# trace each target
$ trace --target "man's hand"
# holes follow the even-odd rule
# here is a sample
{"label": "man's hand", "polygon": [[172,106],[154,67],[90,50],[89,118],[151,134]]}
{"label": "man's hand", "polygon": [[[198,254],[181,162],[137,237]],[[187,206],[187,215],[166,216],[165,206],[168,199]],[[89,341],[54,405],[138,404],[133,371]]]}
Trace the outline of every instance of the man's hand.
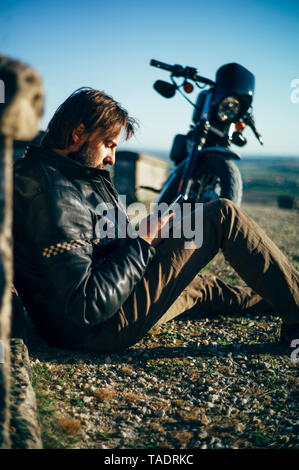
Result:
{"label": "man's hand", "polygon": [[162,229],[175,217],[173,212],[165,215],[160,218],[154,217],[156,216],[151,215],[141,220],[138,231],[138,235],[151,245],[154,246],[161,242],[164,237],[161,237]]}

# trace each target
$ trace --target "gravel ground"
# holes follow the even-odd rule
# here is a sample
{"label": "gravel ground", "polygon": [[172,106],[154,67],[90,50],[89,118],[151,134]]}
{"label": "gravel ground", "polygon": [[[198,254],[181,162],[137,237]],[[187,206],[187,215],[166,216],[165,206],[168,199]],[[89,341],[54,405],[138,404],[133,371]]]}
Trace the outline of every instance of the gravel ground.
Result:
{"label": "gravel ground", "polygon": [[[33,375],[33,383],[37,396],[44,448],[121,449],[179,449],[298,448],[299,441],[298,390],[298,365],[289,358],[292,351],[277,344],[281,321],[276,315],[225,316],[208,316],[189,313],[151,331],[142,341],[121,354],[100,355],[50,348],[32,332],[29,349]],[[245,210],[258,222],[299,268],[299,258],[297,232],[299,216],[296,212],[260,206],[245,206]],[[202,272],[215,274],[232,283],[243,283],[225,262],[221,253]]]}

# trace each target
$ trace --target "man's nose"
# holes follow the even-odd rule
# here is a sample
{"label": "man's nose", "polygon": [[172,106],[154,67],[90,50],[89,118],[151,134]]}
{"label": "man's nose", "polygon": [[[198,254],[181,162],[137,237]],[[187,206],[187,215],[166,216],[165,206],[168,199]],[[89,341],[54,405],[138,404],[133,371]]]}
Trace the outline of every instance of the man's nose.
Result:
{"label": "man's nose", "polygon": [[115,163],[115,150],[113,149],[111,149],[110,153],[105,157],[104,162],[108,164],[113,166]]}
{"label": "man's nose", "polygon": [[111,165],[114,165],[115,163],[115,149],[111,149],[110,157],[112,162]]}

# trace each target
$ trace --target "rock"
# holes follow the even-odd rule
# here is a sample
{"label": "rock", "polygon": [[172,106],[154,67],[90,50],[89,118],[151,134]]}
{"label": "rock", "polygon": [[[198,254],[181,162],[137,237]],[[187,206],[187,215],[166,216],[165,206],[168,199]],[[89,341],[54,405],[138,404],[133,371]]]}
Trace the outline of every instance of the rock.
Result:
{"label": "rock", "polygon": [[245,425],[242,423],[237,423],[234,428],[235,432],[238,433],[242,433],[245,429]]}
{"label": "rock", "polygon": [[209,421],[205,413],[203,413],[200,419],[201,423],[204,425],[208,425],[209,423]]}
{"label": "rock", "polygon": [[219,399],[219,395],[217,394],[212,394],[210,399],[213,401],[218,401]]}
{"label": "rock", "polygon": [[91,402],[93,399],[93,397],[88,396],[84,396],[86,397],[83,397],[83,402],[87,404]]}
{"label": "rock", "polygon": [[217,442],[215,445],[215,449],[222,449],[226,447],[221,443],[221,442]]}
{"label": "rock", "polygon": [[267,362],[264,362],[263,364],[266,369],[270,369],[271,368],[271,364]]}
{"label": "rock", "polygon": [[31,378],[31,371],[27,348],[22,339],[11,339],[11,363],[12,373],[11,394],[12,398],[11,413],[11,426],[17,430],[11,435],[12,447],[16,449],[42,449],[41,433],[38,418],[35,393],[32,387]]}
{"label": "rock", "polygon": [[130,429],[122,430],[120,432],[120,437],[121,437],[125,439],[134,439],[136,438],[136,434],[133,430],[129,428]]}

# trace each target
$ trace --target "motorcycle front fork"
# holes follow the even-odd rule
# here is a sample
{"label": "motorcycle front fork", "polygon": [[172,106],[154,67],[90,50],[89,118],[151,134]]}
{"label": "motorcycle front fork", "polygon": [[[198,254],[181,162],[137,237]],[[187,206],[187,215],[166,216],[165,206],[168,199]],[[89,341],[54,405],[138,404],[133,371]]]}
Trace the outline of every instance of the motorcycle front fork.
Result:
{"label": "motorcycle front fork", "polygon": [[181,178],[178,189],[178,193],[183,195],[184,199],[188,199],[192,183],[192,176],[194,173],[195,169],[198,169],[200,160],[200,151],[205,144],[210,125],[206,119],[202,119],[198,124],[195,131],[193,143],[187,158],[186,165]]}

